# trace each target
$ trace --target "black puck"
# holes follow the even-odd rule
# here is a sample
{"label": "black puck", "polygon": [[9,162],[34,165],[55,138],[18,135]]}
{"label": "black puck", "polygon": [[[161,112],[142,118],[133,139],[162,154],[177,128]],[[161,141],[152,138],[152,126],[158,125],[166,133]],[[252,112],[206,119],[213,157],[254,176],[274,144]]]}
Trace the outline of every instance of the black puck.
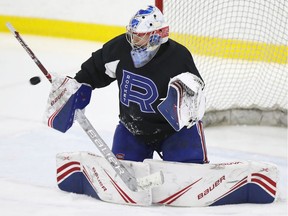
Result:
{"label": "black puck", "polygon": [[36,85],[41,82],[41,80],[39,76],[35,76],[35,77],[30,78],[30,80],[29,80],[31,85]]}

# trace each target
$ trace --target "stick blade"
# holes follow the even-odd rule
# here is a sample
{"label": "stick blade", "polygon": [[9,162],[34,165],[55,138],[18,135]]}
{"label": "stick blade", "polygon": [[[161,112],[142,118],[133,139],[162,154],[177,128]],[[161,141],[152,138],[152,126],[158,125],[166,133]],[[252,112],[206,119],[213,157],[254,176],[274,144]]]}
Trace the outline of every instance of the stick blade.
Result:
{"label": "stick blade", "polygon": [[15,36],[15,32],[16,32],[15,28],[13,27],[11,23],[7,22],[6,25],[10,32]]}
{"label": "stick blade", "polygon": [[136,191],[141,191],[151,189],[151,188],[161,186],[164,182],[164,176],[162,171],[157,172],[152,174],[151,175],[136,179],[137,184],[137,188]]}

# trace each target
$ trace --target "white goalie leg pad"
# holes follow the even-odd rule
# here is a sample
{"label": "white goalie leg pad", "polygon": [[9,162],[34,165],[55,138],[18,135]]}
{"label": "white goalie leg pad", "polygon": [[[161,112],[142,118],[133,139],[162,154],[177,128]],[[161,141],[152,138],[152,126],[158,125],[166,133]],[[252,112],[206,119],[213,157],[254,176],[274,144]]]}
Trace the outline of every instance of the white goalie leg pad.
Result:
{"label": "white goalie leg pad", "polygon": [[[81,189],[76,193],[91,195],[91,190],[95,192],[100,200],[113,203],[132,205],[147,206],[152,204],[152,194],[151,189],[137,192],[131,191],[118,175],[105,158],[88,152],[76,152],[72,153],[62,153],[57,155],[57,179],[59,188],[69,192],[74,192],[75,186],[81,184]],[[141,162],[121,161],[126,168],[137,178],[141,178],[150,174],[150,170],[149,165]],[[76,172],[80,172],[84,180],[78,179],[71,175]],[[70,171],[63,172],[63,168],[70,167]],[[62,176],[66,173],[65,177]],[[82,181],[80,182],[74,182],[76,181]]]}
{"label": "white goalie leg pad", "polygon": [[273,202],[276,198],[276,187],[278,179],[278,171],[275,165],[262,162],[247,161],[223,163],[219,164],[194,164],[171,162],[158,161],[149,159],[144,161],[144,163],[149,163],[151,172],[162,170],[165,181],[163,185],[152,190],[153,203],[174,206],[192,206],[197,207],[215,205],[247,203],[268,203]]}
{"label": "white goalie leg pad", "polygon": [[148,190],[135,192],[130,190],[111,167],[105,158],[86,152],[76,152],[72,153],[61,153],[57,155],[57,180],[59,188],[65,191],[89,195],[101,200],[112,203],[132,205],[147,206],[152,204],[189,207],[196,207],[218,205],[248,203],[270,203],[276,200],[277,194],[278,170],[275,165],[263,162],[247,161],[241,161],[213,164],[198,164],[184,163],[160,161],[148,159],[143,162],[122,161],[123,163],[132,174],[139,178],[159,171],[163,172],[165,181],[163,185]]}

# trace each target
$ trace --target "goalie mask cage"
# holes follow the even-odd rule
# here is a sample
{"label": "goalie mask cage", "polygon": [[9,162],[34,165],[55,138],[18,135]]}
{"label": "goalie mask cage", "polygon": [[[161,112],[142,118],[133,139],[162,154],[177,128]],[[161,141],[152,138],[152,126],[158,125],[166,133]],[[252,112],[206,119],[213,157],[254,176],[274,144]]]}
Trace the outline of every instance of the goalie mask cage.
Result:
{"label": "goalie mask cage", "polygon": [[253,124],[283,126],[287,127],[287,31],[287,0],[156,0],[155,4],[163,12],[170,27],[170,37],[187,47],[192,54],[196,65],[206,84],[206,112],[204,118],[204,125],[223,124]]}

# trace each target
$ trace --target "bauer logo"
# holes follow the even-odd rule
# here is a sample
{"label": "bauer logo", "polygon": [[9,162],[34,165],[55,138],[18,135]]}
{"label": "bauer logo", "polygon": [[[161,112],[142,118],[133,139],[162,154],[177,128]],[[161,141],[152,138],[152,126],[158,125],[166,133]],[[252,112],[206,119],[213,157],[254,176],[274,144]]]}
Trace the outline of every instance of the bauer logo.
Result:
{"label": "bauer logo", "polygon": [[[96,178],[96,180],[98,183],[100,187],[101,188],[102,188],[104,192],[108,190],[107,189],[104,184],[101,180],[101,178],[100,178],[98,173],[95,167],[92,168],[93,173]],[[94,177],[93,180],[95,179]]]}
{"label": "bauer logo", "polygon": [[152,105],[156,100],[158,97],[158,93],[157,88],[154,82],[150,79],[146,77],[134,74],[130,72],[123,70],[123,74],[122,81],[120,87],[120,99],[121,103],[128,107],[129,107],[130,102],[134,102],[134,103],[138,104],[142,112],[149,113],[155,113],[155,111],[152,106]]}
{"label": "bauer logo", "polygon": [[67,93],[67,89],[65,88],[64,90],[60,92],[60,94],[55,97],[51,102],[51,106],[53,106],[56,102],[57,104],[57,101],[61,99],[65,93],[66,91]]}
{"label": "bauer logo", "polygon": [[217,187],[225,180],[225,175],[223,175],[220,179],[216,180],[209,188],[205,189],[202,193],[198,194],[198,200],[199,200],[206,196]]}

